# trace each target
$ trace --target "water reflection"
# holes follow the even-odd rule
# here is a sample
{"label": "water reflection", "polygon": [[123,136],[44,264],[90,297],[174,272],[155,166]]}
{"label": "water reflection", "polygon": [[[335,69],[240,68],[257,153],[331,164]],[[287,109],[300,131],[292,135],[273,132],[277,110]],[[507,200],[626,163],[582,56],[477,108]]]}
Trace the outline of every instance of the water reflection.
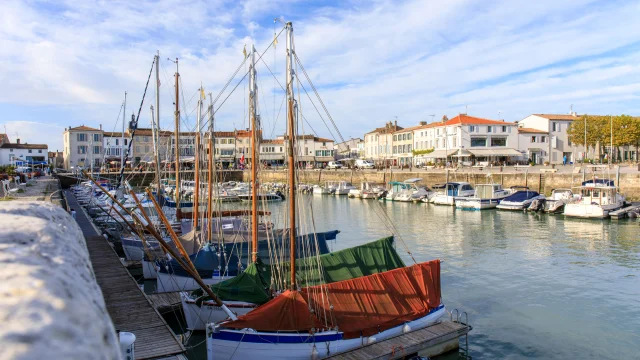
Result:
{"label": "water reflection", "polygon": [[[308,195],[304,199],[304,209],[313,208],[315,216],[299,215],[307,223],[314,222],[317,230],[341,229],[333,250],[347,248],[391,234],[394,227],[400,234],[396,248],[408,265],[412,262],[402,243],[408,247],[418,262],[438,258],[443,260],[442,279],[444,300],[449,308],[459,308],[468,312],[474,329],[470,336],[471,354],[475,359],[566,358],[605,359],[636,358],[640,356],[640,233],[637,222],[626,220],[620,222],[567,219],[563,216],[492,210],[484,211],[461,211],[451,207],[408,203],[389,203],[340,197]],[[278,222],[283,220],[284,203],[268,204]]]}

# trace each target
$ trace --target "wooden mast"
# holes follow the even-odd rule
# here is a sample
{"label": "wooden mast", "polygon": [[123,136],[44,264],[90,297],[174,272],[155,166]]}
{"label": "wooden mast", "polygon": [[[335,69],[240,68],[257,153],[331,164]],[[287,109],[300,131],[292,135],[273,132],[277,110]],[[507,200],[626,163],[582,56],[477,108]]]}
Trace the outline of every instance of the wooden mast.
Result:
{"label": "wooden mast", "polygon": [[289,233],[290,247],[290,289],[295,290],[295,273],[296,266],[295,255],[296,251],[295,246],[296,233],[295,194],[295,169],[294,156],[295,135],[294,124],[294,110],[293,77],[293,29],[291,21],[286,23],[286,33],[287,57],[286,61],[287,69],[286,78],[288,106],[288,122],[287,126],[288,132],[288,148],[289,202],[289,221],[290,229]]}
{"label": "wooden mast", "polygon": [[213,102],[210,94],[209,117],[209,127],[208,150],[208,186],[207,190],[208,198],[207,211],[208,209],[207,217],[208,221],[207,230],[208,235],[207,240],[210,242],[212,239],[212,213],[213,211],[212,206],[213,192],[214,162],[214,148],[213,146],[214,142],[213,138],[214,134],[214,125]]}
{"label": "wooden mast", "polygon": [[252,212],[251,216],[252,236],[252,261],[257,262],[258,234],[258,217],[257,213],[258,195],[257,170],[259,163],[257,156],[257,148],[258,144],[257,137],[258,136],[256,114],[256,103],[257,89],[255,63],[255,49],[252,44],[251,53],[250,75],[249,79],[250,83],[249,90],[249,110],[251,125],[251,172]]}
{"label": "wooden mast", "polygon": [[197,118],[196,122],[195,145],[195,151],[194,156],[195,166],[194,170],[195,174],[194,179],[195,184],[193,203],[193,215],[194,213],[193,225],[194,231],[198,232],[199,218],[199,204],[200,182],[199,175],[200,169],[199,165],[200,145],[200,125],[201,119],[202,99],[201,95],[203,91],[201,85],[200,92],[200,98],[197,103]]}
{"label": "wooden mast", "polygon": [[175,144],[174,148],[175,150],[175,192],[176,210],[180,210],[180,146],[179,142],[180,140],[180,136],[179,132],[180,126],[179,91],[179,80],[178,61],[177,57],[175,61],[176,66],[175,83],[175,134],[174,132]]}

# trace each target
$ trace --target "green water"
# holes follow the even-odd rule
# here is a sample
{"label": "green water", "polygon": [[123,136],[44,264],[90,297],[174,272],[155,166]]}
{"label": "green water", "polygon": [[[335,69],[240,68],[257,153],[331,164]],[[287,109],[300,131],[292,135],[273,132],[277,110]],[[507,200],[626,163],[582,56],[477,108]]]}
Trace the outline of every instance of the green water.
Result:
{"label": "green water", "polygon": [[[306,195],[300,199],[302,209],[313,208],[313,220],[305,210],[299,217],[309,230],[312,219],[318,231],[339,229],[338,241],[331,242],[332,250],[344,249],[391,234],[381,215],[386,214],[402,237],[396,248],[408,265],[414,262],[404,249],[406,245],[417,262],[438,258],[442,260],[442,292],[444,302],[448,309],[456,308],[469,314],[469,322],[474,328],[469,337],[470,354],[475,359],[640,359],[640,226],[636,220],[613,221],[565,219],[563,215],[532,214],[494,210],[476,211],[461,211],[451,207],[408,203],[383,203],[372,200],[358,200],[332,196]],[[285,203],[270,203],[270,207],[277,222],[282,218]],[[203,358],[204,348],[203,344],[192,354],[192,358]],[[204,336],[198,334],[189,343],[194,344],[204,341]],[[457,357],[448,355],[447,360]]]}

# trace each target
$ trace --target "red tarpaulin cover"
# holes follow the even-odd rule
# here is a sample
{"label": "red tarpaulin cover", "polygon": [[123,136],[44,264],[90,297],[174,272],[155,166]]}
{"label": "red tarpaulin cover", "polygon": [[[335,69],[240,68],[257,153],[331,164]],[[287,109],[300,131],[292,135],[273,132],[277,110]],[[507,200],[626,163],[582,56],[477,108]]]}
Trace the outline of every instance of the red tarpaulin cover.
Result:
{"label": "red tarpaulin cover", "polygon": [[[369,336],[427,315],[429,311],[439,306],[441,302],[440,271],[440,260],[434,260],[427,262],[372,275],[329,284],[305,288],[301,292],[288,291],[264,305],[232,322],[226,323],[224,327],[240,329],[245,328],[252,328],[258,331],[294,331],[307,332],[313,328],[336,327],[344,333],[344,338],[355,338],[361,335]],[[308,308],[312,304],[313,314]]]}

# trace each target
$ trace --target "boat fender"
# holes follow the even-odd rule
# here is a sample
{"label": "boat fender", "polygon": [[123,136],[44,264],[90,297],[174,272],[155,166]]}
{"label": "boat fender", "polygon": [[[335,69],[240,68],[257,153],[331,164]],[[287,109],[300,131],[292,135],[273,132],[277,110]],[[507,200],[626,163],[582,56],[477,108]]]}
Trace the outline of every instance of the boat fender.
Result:
{"label": "boat fender", "polygon": [[320,359],[319,354],[316,348],[315,343],[314,345],[311,354],[311,358],[312,360],[316,360]]}
{"label": "boat fender", "polygon": [[402,329],[403,334],[405,334],[411,332],[412,329],[411,328],[408,323],[405,323],[405,324]]}
{"label": "boat fender", "polygon": [[133,333],[127,332],[119,332],[119,339],[121,352],[123,359],[128,360],[134,360],[134,345],[136,337]]}
{"label": "boat fender", "polygon": [[375,343],[377,339],[373,336],[369,336],[371,337],[368,337],[367,342],[368,345],[371,344]]}

